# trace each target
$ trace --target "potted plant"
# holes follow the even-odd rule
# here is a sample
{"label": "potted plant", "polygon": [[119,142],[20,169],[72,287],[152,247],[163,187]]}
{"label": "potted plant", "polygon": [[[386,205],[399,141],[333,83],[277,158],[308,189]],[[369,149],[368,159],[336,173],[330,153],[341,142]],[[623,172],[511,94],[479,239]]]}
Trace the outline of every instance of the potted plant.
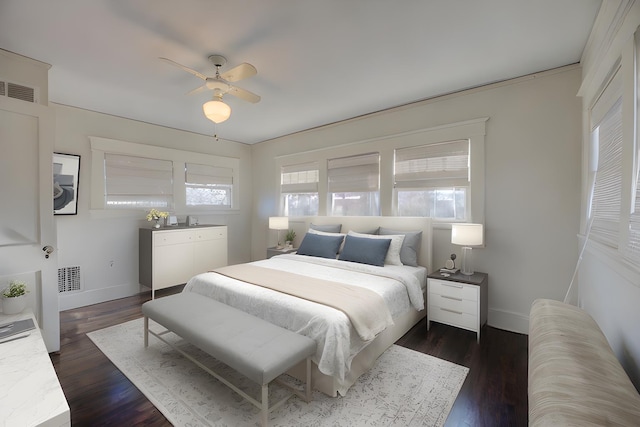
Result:
{"label": "potted plant", "polygon": [[27,285],[24,281],[12,280],[7,288],[2,291],[2,308],[4,314],[17,314],[23,311],[27,303],[26,295],[29,291],[27,289]]}
{"label": "potted plant", "polygon": [[296,236],[296,235],[295,231],[290,229],[291,230],[288,230],[285,236],[285,242],[286,248],[292,248],[293,246],[293,242]]}

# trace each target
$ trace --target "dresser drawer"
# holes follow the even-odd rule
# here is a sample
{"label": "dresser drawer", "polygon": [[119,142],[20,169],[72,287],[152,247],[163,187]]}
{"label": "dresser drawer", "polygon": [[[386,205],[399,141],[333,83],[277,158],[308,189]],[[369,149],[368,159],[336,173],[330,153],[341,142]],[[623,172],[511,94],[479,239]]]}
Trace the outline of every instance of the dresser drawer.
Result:
{"label": "dresser drawer", "polygon": [[226,239],[227,235],[227,227],[208,227],[206,228],[196,229],[191,231],[195,234],[194,235],[195,241],[211,240],[222,239]]}
{"label": "dresser drawer", "polygon": [[436,294],[453,298],[464,299],[462,300],[478,301],[478,286],[466,285],[461,283],[451,282],[447,282],[435,279],[429,279],[429,290],[430,294]]}
{"label": "dresser drawer", "polygon": [[191,230],[185,231],[176,230],[174,231],[166,231],[154,232],[154,242],[155,246],[159,246],[179,244],[190,243],[194,241],[194,235]]}
{"label": "dresser drawer", "polygon": [[478,305],[477,301],[467,300],[455,297],[446,296],[433,293],[429,294],[429,305],[469,314],[476,316],[478,313]]}
{"label": "dresser drawer", "polygon": [[446,308],[430,305],[429,306],[429,320],[443,323],[474,331],[478,331],[478,316],[473,314],[464,313],[457,310],[453,310]]}

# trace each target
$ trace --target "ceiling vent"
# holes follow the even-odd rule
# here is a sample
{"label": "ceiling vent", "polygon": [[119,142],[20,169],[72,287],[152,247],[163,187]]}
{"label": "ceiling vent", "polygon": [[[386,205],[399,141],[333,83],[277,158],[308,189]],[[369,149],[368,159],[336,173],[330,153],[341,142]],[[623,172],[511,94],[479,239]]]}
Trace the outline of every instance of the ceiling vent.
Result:
{"label": "ceiling vent", "polygon": [[28,102],[35,103],[37,102],[36,92],[37,92],[35,88],[30,87],[10,82],[0,81],[0,96],[4,96]]}

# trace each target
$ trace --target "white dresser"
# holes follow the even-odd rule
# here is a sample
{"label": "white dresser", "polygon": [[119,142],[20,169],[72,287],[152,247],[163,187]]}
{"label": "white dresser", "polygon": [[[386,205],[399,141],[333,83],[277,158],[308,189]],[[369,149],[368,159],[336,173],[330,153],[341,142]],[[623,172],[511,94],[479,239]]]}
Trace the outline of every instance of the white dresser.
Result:
{"label": "white dresser", "polygon": [[488,274],[477,272],[469,276],[458,273],[448,276],[444,276],[438,272],[429,275],[427,281],[428,290],[427,331],[430,327],[430,323],[434,321],[476,332],[478,342],[480,338],[480,331],[487,319],[488,300],[487,296],[488,286]]}
{"label": "white dresser", "polygon": [[217,225],[203,226],[184,226],[159,228],[139,228],[139,284],[152,288],[152,298],[157,290],[185,283],[194,275],[227,265],[227,227]]}
{"label": "white dresser", "polygon": [[43,340],[35,318],[27,308],[23,313],[15,315],[6,315],[0,314],[0,325],[24,319],[33,319],[35,329],[20,333],[8,338],[4,338],[0,344],[0,426],[48,426],[55,427],[70,426],[70,410],[62,389]]}

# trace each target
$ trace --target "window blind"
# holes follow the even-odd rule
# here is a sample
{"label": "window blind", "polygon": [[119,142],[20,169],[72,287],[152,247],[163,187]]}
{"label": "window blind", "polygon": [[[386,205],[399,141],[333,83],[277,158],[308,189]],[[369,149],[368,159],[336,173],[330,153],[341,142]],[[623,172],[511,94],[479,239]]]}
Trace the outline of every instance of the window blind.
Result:
{"label": "window blind", "polygon": [[106,206],[112,208],[170,208],[173,204],[173,169],[171,161],[146,158],[124,155],[105,153],[105,198]]}
{"label": "window blind", "polygon": [[394,176],[396,188],[425,188],[448,187],[464,187],[469,185],[469,140],[458,140],[401,149],[395,150],[395,168]]}
{"label": "window blind", "polygon": [[591,235],[592,239],[615,249],[619,248],[619,228],[621,208],[622,168],[622,150],[623,146],[622,129],[622,86],[618,72],[607,87],[592,109],[592,133],[593,141],[597,143],[597,172],[592,194],[591,213],[593,220]]}
{"label": "window blind", "polygon": [[308,163],[283,166],[281,169],[281,193],[285,194],[298,193],[318,193],[319,167],[317,162]]}
{"label": "window blind", "polygon": [[368,154],[339,158],[329,159],[327,164],[328,184],[328,193],[357,192],[373,192],[379,190],[379,153],[368,153]]}
{"label": "window blind", "polygon": [[187,206],[213,206],[230,208],[232,204],[233,168],[224,167],[191,163],[185,163],[185,193]]}
{"label": "window blind", "polygon": [[210,185],[233,185],[233,168],[220,167],[190,163],[185,163],[185,181],[187,184]]}

